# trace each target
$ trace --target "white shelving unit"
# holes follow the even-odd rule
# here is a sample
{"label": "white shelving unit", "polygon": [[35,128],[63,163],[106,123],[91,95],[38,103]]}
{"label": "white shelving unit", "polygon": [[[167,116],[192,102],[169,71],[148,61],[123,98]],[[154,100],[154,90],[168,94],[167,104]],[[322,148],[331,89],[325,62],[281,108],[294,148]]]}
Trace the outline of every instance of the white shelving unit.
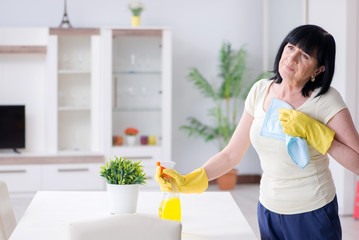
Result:
{"label": "white shelving unit", "polygon": [[[164,28],[102,28],[101,33],[102,41],[104,80],[104,92],[106,97],[104,107],[104,121],[106,128],[104,132],[104,148],[108,159],[114,155],[121,156],[131,159],[141,160],[145,168],[146,174],[149,179],[147,185],[151,186],[156,184],[153,179],[157,161],[171,160],[171,60],[171,30]],[[129,127],[137,128],[139,132],[134,146],[127,145],[124,130]],[[140,138],[144,136],[155,138],[155,144],[141,144]],[[123,136],[123,145],[114,146],[112,140],[114,136]]]}
{"label": "white shelving unit", "polygon": [[[0,153],[0,178],[7,179],[11,192],[31,192],[43,189],[103,189],[103,181],[98,181],[98,167],[114,155],[142,161],[148,178],[148,186],[158,186],[153,179],[157,161],[171,160],[171,94],[172,82],[171,30],[166,28],[103,28],[99,29],[77,28],[70,29],[44,28],[0,28],[0,54],[3,64],[20,59],[20,63],[12,64],[17,68],[16,83],[11,86],[9,92],[2,91],[10,100],[4,103],[23,101],[29,110],[27,114],[27,140],[28,144],[23,155],[9,157]],[[124,136],[124,130],[130,126],[139,129],[136,145],[131,146],[127,145],[113,146],[112,142],[113,136]],[[140,136],[153,136],[156,140],[155,144],[140,145]],[[86,179],[75,186],[73,182],[79,177]],[[20,183],[25,180],[29,185]],[[28,63],[37,63],[34,67]],[[11,54],[11,59],[5,58]],[[90,179],[96,179],[93,184]],[[32,82],[26,81],[30,78]]]}
{"label": "white shelving unit", "polygon": [[48,120],[49,125],[46,131],[50,152],[72,151],[95,152],[100,152],[100,147],[99,136],[101,131],[99,121],[100,110],[99,106],[100,98],[99,92],[100,76],[100,42],[99,29],[50,29],[48,49],[48,70],[49,80],[48,85],[44,87],[48,90],[48,98],[47,109],[48,115],[51,119]]}
{"label": "white shelving unit", "polygon": [[99,136],[101,131],[99,122],[100,90],[100,42],[99,29],[62,29],[1,27],[0,32],[0,64],[10,70],[4,71],[2,81],[7,88],[1,93],[2,97],[0,104],[9,104],[20,103],[26,105],[26,149],[20,149],[21,154],[10,153],[6,151],[0,152],[0,179],[6,182],[10,192],[16,195],[21,194],[29,194],[41,190],[104,190],[104,180],[98,175],[99,167],[104,164],[104,155],[100,148]]}

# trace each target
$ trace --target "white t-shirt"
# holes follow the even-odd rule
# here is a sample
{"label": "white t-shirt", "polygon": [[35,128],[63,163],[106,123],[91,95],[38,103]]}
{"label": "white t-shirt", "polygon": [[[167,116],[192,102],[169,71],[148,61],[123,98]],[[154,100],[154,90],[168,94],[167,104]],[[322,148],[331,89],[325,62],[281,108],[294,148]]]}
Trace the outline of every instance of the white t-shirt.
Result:
{"label": "white t-shirt", "polygon": [[[303,169],[294,163],[287,152],[285,142],[274,138],[261,136],[259,135],[266,113],[263,109],[263,104],[270,85],[273,81],[263,79],[254,84],[245,101],[245,109],[254,119],[250,131],[250,136],[251,142],[258,154],[263,172],[260,187],[260,194],[259,199],[262,205],[274,212],[281,214],[296,214],[311,211],[322,207],[332,201],[335,196],[335,188],[329,167],[329,161],[328,156],[320,153],[309,144],[308,147],[310,158],[310,163]],[[344,102],[338,91],[330,87],[327,93],[319,97],[315,97],[320,89],[315,89],[306,102],[296,109],[297,110],[325,124],[337,113],[346,107]]]}

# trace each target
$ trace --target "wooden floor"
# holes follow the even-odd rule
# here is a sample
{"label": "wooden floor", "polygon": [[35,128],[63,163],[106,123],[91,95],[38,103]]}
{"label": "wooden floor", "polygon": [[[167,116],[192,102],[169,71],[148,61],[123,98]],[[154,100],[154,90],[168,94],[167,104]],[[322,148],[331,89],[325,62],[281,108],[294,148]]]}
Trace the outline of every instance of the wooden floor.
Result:
{"label": "wooden floor", "polygon": [[[230,191],[233,197],[255,233],[258,239],[260,239],[258,224],[257,219],[257,207],[259,192],[259,185],[255,184],[241,184],[236,186],[234,190]],[[352,216],[340,216],[343,234],[342,239],[345,240],[359,240],[359,220],[352,219]],[[215,185],[209,187],[209,191],[219,191],[218,187]]]}
{"label": "wooden floor", "polygon": [[[252,228],[258,239],[260,239],[256,212],[257,212],[257,206],[259,190],[259,184],[238,184],[234,190],[230,191],[233,197]],[[359,240],[359,220],[355,220],[350,216],[342,216],[341,221],[343,233],[343,240]],[[29,194],[12,194],[11,197],[11,201],[13,205],[14,210],[17,221],[19,221],[21,218],[32,199],[33,195]],[[210,185],[208,191],[219,191],[217,185]]]}

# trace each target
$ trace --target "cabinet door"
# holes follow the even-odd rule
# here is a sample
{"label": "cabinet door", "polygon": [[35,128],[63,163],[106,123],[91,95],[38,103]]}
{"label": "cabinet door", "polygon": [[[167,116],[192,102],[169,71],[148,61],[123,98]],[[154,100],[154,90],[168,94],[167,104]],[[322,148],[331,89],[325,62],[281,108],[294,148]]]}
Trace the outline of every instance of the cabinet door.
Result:
{"label": "cabinet door", "polygon": [[[98,87],[100,73],[99,68],[99,36],[94,35],[93,31],[81,29],[63,30],[52,29],[49,44],[50,52],[54,52],[49,57],[48,61],[53,63],[48,66],[50,67],[53,85],[48,89],[55,93],[55,99],[51,102],[56,106],[51,106],[57,110],[49,110],[49,112],[56,116],[55,119],[49,119],[51,127],[57,130],[52,130],[56,140],[48,140],[56,142],[53,144],[56,151],[99,151],[99,106],[99,85]],[[47,109],[51,109],[50,105]]]}
{"label": "cabinet door", "polygon": [[90,36],[58,36],[58,151],[85,150],[91,150],[91,59],[91,40]]}
{"label": "cabinet door", "polygon": [[[169,30],[159,28],[157,29],[104,29],[101,34],[104,39],[104,51],[105,59],[108,61],[104,69],[104,74],[106,81],[104,88],[106,92],[103,94],[109,97],[105,101],[106,106],[110,105],[110,108],[105,108],[105,120],[108,124],[104,136],[104,140],[106,153],[112,153],[111,148],[116,148],[118,152],[124,153],[130,151],[145,152],[148,156],[155,157],[151,155],[152,149],[158,149],[162,153],[156,157],[159,162],[163,159],[170,160],[171,148],[171,35]],[[134,146],[126,141],[125,129],[130,128],[136,128],[139,132],[136,136],[136,140]],[[122,143],[118,141],[119,137],[123,139]],[[136,157],[142,157],[138,153]]]}
{"label": "cabinet door", "polygon": [[104,190],[105,184],[104,179],[99,175],[100,167],[104,164],[96,163],[88,163],[84,164],[62,164],[44,165],[42,166],[43,178],[42,189],[45,190]]}
{"label": "cabinet door", "polygon": [[[125,128],[133,127],[139,130],[139,135],[145,136],[149,136],[157,138],[153,145],[160,145],[160,140],[162,137],[161,125],[162,126],[162,63],[162,31],[143,31],[113,30],[112,49],[112,87],[113,91],[112,96],[113,103],[112,120],[112,132],[113,136],[117,136],[124,135]],[[135,144],[140,146],[139,136]],[[127,141],[124,141],[125,146]]]}
{"label": "cabinet door", "polygon": [[7,185],[10,192],[32,192],[37,191],[41,189],[41,167],[38,165],[5,165],[0,167],[0,180],[4,181]]}

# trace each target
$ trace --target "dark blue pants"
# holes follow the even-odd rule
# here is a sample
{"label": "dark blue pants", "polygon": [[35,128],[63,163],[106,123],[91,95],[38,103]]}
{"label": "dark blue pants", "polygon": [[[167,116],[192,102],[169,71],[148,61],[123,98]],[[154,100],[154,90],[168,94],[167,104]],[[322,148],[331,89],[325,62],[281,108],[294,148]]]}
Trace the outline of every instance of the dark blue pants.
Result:
{"label": "dark blue pants", "polygon": [[342,240],[342,233],[340,221],[338,213],[338,207],[337,198],[335,197],[333,201],[321,208],[313,211],[304,213],[287,215],[274,213],[267,209],[259,202],[257,212],[261,238],[263,240]]}

